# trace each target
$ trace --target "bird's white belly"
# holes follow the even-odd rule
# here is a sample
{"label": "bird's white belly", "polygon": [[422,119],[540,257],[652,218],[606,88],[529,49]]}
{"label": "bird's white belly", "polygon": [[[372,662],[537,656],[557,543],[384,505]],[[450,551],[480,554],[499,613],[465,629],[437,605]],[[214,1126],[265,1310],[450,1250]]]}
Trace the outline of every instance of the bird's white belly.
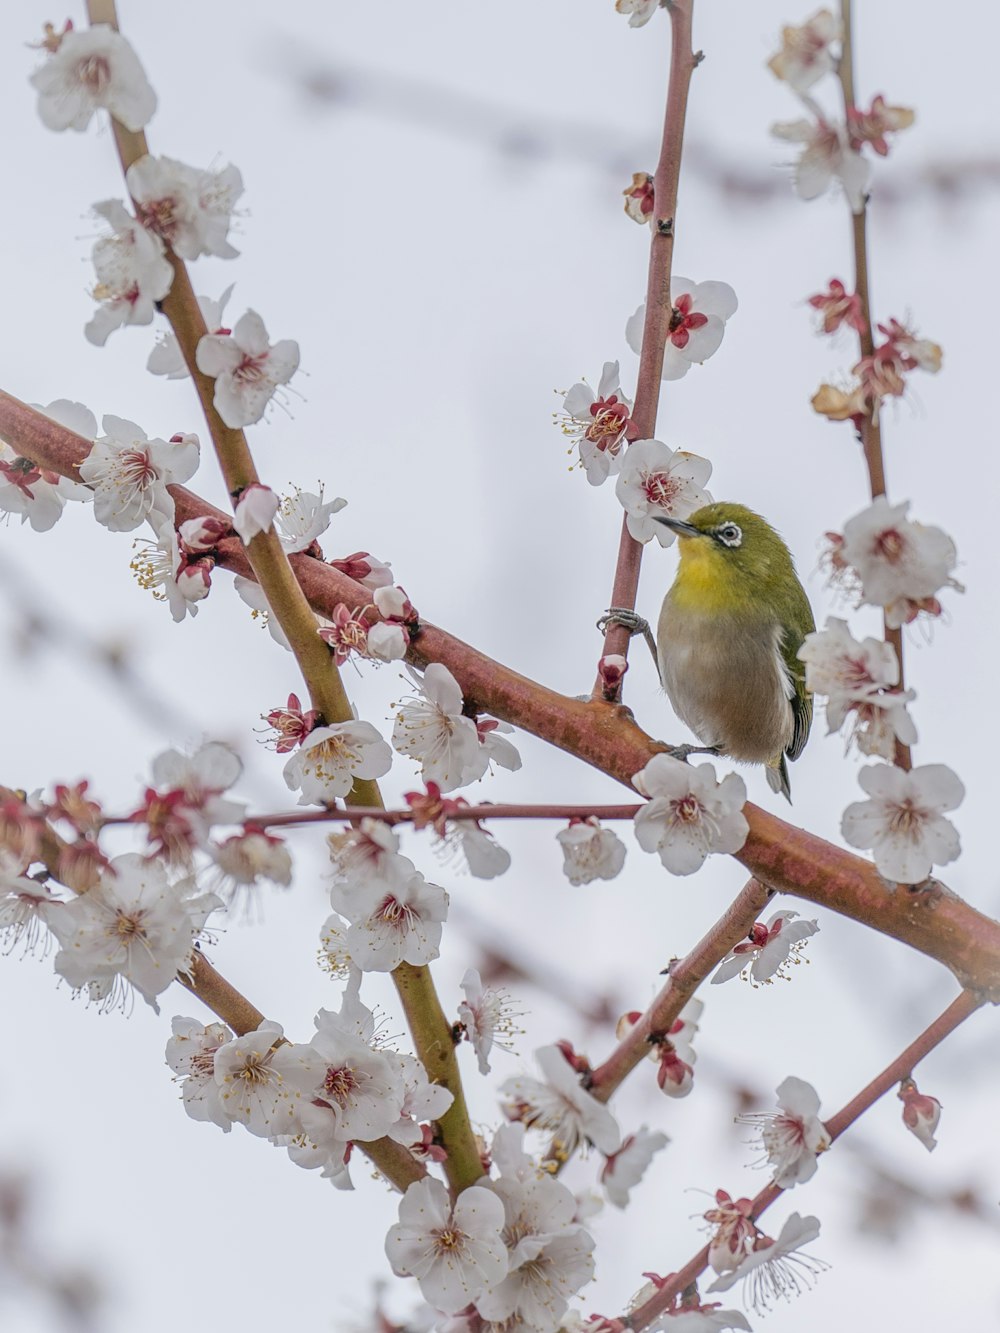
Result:
{"label": "bird's white belly", "polygon": [[776,758],[791,741],[794,731],[794,715],[790,702],[791,686],[779,648],[781,632],[778,625],[763,625],[749,629],[734,618],[693,614],[671,606],[668,597],[661,613],[658,636],[661,680],[676,714],[705,746],[716,746],[736,760],[760,763]]}

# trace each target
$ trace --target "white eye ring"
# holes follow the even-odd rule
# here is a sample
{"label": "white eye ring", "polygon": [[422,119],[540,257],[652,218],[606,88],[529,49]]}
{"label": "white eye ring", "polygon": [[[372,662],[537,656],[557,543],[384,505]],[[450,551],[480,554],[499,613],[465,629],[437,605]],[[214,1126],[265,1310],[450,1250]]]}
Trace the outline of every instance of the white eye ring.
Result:
{"label": "white eye ring", "polygon": [[719,529],[717,535],[720,541],[725,545],[731,548],[739,547],[742,542],[742,532],[739,526],[734,523],[728,523]]}

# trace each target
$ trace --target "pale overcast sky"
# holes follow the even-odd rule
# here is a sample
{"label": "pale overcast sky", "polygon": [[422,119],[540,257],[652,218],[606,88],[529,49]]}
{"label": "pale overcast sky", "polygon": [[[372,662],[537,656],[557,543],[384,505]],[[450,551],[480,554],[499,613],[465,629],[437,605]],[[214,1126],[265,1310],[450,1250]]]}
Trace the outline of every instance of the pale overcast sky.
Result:
{"label": "pale overcast sky", "polygon": [[[234,261],[198,260],[195,290],[214,297],[235,281],[230,315],[258,309],[274,338],[296,337],[303,353],[289,408],[249,434],[264,479],[347,497],[322,545],[330,557],[366,548],[389,561],[423,615],[523,672],[571,695],[589,689],[601,641],[592,624],[608,603],[621,516],[612,488],[590,489],[550,422],[559,390],[619,357],[627,392],[636,374],[623,326],[644,295],[648,237],[622,215],[620,189],[655,160],[670,41],[666,15],[633,32],[608,0],[446,4],[174,0],[170,5],[122,3],[121,19],[160,97],[150,148],[198,165],[237,163],[247,184]],[[0,1172],[30,1170],[40,1186],[39,1225],[52,1255],[90,1262],[109,1293],[100,1333],[340,1328],[365,1317],[396,1200],[358,1164],[354,1195],[338,1194],[261,1141],[188,1120],[162,1058],[171,1015],[202,1012],[179,986],[153,1011],[100,1015],[56,985],[49,962],[0,958]],[[1000,158],[995,12],[893,1],[859,8],[858,93],[916,107],[917,121],[875,171],[871,232],[876,315],[910,318],[945,349],[944,371],[885,414],[890,494],[956,537],[966,589],[930,636],[906,635],[920,762],[949,762],[969,788],[957,820],[965,850],[946,882],[986,913],[1000,910],[994,848],[996,494],[1000,484],[995,418],[998,193],[985,188],[955,199],[911,185],[923,169]],[[712,492],[760,508],[792,545],[819,620],[837,606],[816,569],[820,538],[866,505],[865,477],[851,433],[810,413],[813,389],[851,365],[852,344],[815,338],[805,297],[849,271],[847,210],[836,196],[803,205],[788,185],[789,148],[768,139],[769,123],[798,115],[793,98],[764,68],[783,22],[803,20],[810,5],[696,3],[696,43],[707,55],[691,86],[692,167],[682,178],[675,266],[680,275],[731,282],[741,302],[717,357],[665,391],[657,436],[713,460]],[[31,789],[86,776],[110,806],[128,808],[159,750],[221,737],[245,757],[244,795],[257,809],[287,804],[279,759],[260,745],[259,716],[298,686],[292,660],[252,623],[222,571],[197,620],[178,626],[130,578],[131,535],[108,534],[77,506],[47,535],[9,524],[0,539],[5,697],[2,782]],[[715,1188],[752,1194],[763,1180],[734,1116],[733,1084],[768,1092],[790,1073],[813,1081],[828,1113],[838,1108],[951,1000],[957,983],[926,959],[825,912],[788,901],[822,926],[793,982],[755,991],[735,982],[707,993],[695,1095],[669,1103],[638,1073],[615,1106],[624,1127],[661,1126],[671,1137],[628,1212],[595,1220],[600,1265],[584,1309],[618,1314],[647,1270],[673,1271],[703,1243],[697,1219]],[[4,126],[4,389],[30,402],[67,398],[137,421],[153,436],[202,429],[189,384],[157,381],[143,369],[156,328],[118,331],[101,350],[86,343],[95,201],[124,196],[110,131],[55,135],[40,125],[28,82],[43,21],[66,17],[35,0],[7,0],[0,29],[0,121]],[[492,884],[457,876],[412,836],[406,847],[456,904],[436,978],[450,1010],[479,939],[502,944],[558,991],[643,1008],[669,959],[688,950],[744,882],[739,866],[720,858],[693,879],[675,880],[631,844],[625,871],[613,883],[570,889],[549,826],[504,827],[514,869]],[[775,1228],[792,1209],[820,1216],[824,1231],[810,1250],[833,1265],[815,1291],[753,1323],[774,1333],[840,1333],[844,1327],[992,1327],[1000,1313],[995,1227],[915,1207],[893,1247],[858,1232],[860,1159],[844,1144],[823,1161],[816,1179],[772,1210]],[[933,1158],[900,1127],[898,1102],[886,1098],[850,1137],[860,1150],[934,1196],[973,1186],[990,1205],[998,1197],[996,1015],[979,1014],[918,1077],[946,1106]],[[265,897],[260,923],[231,922],[212,954],[220,969],[298,1041],[338,989],[314,964],[318,927],[328,912],[320,834],[299,833],[294,891]],[[818,719],[810,749],[795,766],[791,812],[750,772],[750,798],[834,840],[859,767]],[[516,985],[529,1029],[488,1086],[464,1059],[477,1123],[496,1125],[495,1087],[541,1044],[566,1036],[599,1061],[614,1041],[537,984]],[[620,787],[521,736],[524,768],[465,794],[491,800],[621,800]],[[639,647],[626,698],[652,735],[685,740]],[[401,672],[346,673],[361,715],[387,731]],[[756,203],[725,193],[705,169],[706,156],[780,188]],[[648,550],[639,607],[654,617],[676,557]],[[42,1306],[2,1302],[4,1333],[53,1328]],[[124,657],[139,684],[132,691],[94,664],[93,647]],[[413,765],[400,759],[383,786],[392,802],[414,785]],[[193,487],[225,503],[207,449]],[[403,1032],[389,986],[365,985]],[[392,1307],[405,1312],[417,1292],[397,1282]],[[576,1189],[593,1182],[593,1162],[567,1177]],[[854,616],[855,632],[875,633],[874,616]]]}

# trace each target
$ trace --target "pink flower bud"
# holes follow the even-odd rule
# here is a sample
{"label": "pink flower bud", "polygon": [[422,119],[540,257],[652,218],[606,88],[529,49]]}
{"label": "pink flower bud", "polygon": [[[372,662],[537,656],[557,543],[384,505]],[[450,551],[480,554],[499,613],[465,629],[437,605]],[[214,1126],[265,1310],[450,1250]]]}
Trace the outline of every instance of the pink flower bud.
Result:
{"label": "pink flower bud", "polygon": [[940,1119],[941,1105],[936,1098],[920,1093],[913,1079],[904,1079],[896,1095],[903,1103],[902,1119],[904,1124],[930,1152],[938,1145],[934,1136]]}
{"label": "pink flower bud", "polygon": [[605,689],[610,690],[616,690],[628,669],[627,659],[621,654],[610,654],[602,657],[598,664],[598,673]]}
{"label": "pink flower bud", "polygon": [[229,523],[213,516],[203,516],[183,522],[177,530],[182,553],[188,555],[196,555],[205,553],[215,549],[220,541],[224,539],[232,530]]}

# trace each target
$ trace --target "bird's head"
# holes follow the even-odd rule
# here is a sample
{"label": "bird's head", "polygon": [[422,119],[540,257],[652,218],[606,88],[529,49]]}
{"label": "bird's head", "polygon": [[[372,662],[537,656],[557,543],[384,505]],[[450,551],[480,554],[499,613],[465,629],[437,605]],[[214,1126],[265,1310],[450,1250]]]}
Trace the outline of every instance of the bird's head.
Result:
{"label": "bird's head", "polygon": [[699,508],[685,520],[663,517],[657,518],[678,535],[681,566],[678,580],[688,579],[715,585],[717,591],[735,583],[752,586],[760,594],[766,595],[775,584],[782,585],[790,574],[794,579],[794,566],[788,549],[781,537],[764,518],[744,505],[730,502],[716,502]]}

